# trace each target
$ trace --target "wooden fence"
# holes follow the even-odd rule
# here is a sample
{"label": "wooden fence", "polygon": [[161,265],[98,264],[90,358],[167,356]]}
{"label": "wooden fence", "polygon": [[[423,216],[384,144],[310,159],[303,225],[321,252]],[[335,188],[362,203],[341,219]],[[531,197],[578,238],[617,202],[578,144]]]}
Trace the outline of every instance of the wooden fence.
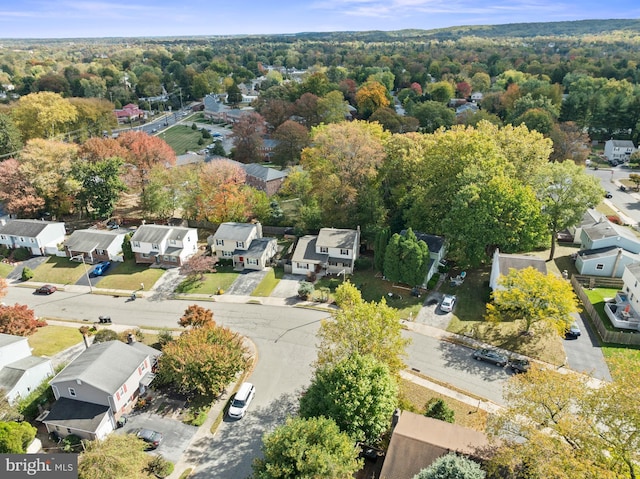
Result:
{"label": "wooden fence", "polygon": [[589,287],[616,287],[621,288],[623,284],[622,280],[614,278],[596,278],[577,275],[572,275],[571,282],[573,287],[579,299],[582,303],[590,323],[594,328],[598,334],[602,342],[611,344],[634,345],[640,346],[640,334],[636,331],[612,331],[607,329],[600,315],[593,305],[584,291],[583,284],[585,284]]}

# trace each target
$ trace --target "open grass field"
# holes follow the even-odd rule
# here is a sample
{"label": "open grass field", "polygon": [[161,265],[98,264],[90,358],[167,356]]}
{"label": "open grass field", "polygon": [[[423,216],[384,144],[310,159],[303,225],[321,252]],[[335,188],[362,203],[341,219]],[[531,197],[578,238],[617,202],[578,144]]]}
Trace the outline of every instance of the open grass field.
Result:
{"label": "open grass field", "polygon": [[236,279],[238,277],[239,273],[233,270],[232,266],[221,266],[216,266],[217,272],[215,273],[206,273],[202,281],[186,279],[176,288],[176,293],[191,294],[201,294],[214,295],[220,288],[225,292]]}
{"label": "open grass field", "polygon": [[189,126],[182,124],[176,125],[162,132],[158,136],[169,144],[178,155],[184,154],[188,151],[198,151],[214,141],[211,138],[202,140],[205,142],[198,144],[199,140],[202,139],[202,132],[192,129],[189,122]]}
{"label": "open grass field", "polygon": [[38,329],[33,335],[29,336],[28,341],[34,356],[45,356],[50,357],[70,347],[82,342],[82,336],[77,327],[72,327],[53,325],[48,325]]}
{"label": "open grass field", "polygon": [[424,415],[426,403],[433,398],[441,398],[455,412],[455,424],[471,428],[478,431],[485,432],[486,430],[488,416],[486,412],[464,403],[430,390],[405,379],[401,379],[400,384],[400,394],[403,402],[403,406],[415,413]]}
{"label": "open grass field", "polygon": [[0,263],[0,277],[5,278],[7,277],[9,273],[13,270],[14,266],[10,265],[6,263]]}
{"label": "open grass field", "polygon": [[[60,284],[64,285],[75,284],[85,273],[85,265],[81,262],[70,261],[68,258],[51,256],[43,263],[33,270],[34,276],[31,281],[36,282]],[[86,268],[91,268],[87,264]]]}
{"label": "open grass field", "polygon": [[159,268],[151,268],[147,265],[138,265],[132,260],[128,260],[123,263],[120,263],[108,270],[106,275],[100,280],[99,287],[106,289],[128,290],[126,291],[140,290],[142,284],[144,284],[144,290],[148,291],[164,273],[164,270]]}

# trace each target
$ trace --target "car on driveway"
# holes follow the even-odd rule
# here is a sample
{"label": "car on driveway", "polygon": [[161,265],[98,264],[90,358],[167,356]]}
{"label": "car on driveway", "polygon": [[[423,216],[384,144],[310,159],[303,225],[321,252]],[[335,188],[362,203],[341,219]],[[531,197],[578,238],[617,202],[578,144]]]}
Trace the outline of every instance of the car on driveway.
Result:
{"label": "car on driveway", "polygon": [[453,309],[457,298],[453,295],[445,295],[440,305],[440,307],[441,311],[446,312],[451,312]]}
{"label": "car on driveway", "polygon": [[45,284],[36,289],[35,293],[40,294],[50,295],[56,291],[57,291],[57,287],[49,284]]}
{"label": "car on driveway", "polygon": [[565,333],[565,339],[576,339],[581,335],[581,331],[577,323],[574,322]]}
{"label": "car on driveway", "polygon": [[511,370],[515,373],[524,373],[530,370],[530,361],[525,358],[521,358],[513,357],[509,359],[509,366]]}
{"label": "car on driveway", "polygon": [[93,269],[91,274],[94,276],[102,276],[111,265],[111,261],[103,261],[105,262],[98,263]]}
{"label": "car on driveway", "polygon": [[148,446],[148,449],[154,449],[158,447],[162,442],[163,438],[163,434],[159,432],[149,429],[141,429],[137,431],[136,436],[146,442]]}
{"label": "car on driveway", "polygon": [[492,363],[500,367],[504,367],[508,362],[508,357],[505,355],[493,349],[481,348],[474,351],[472,355],[473,358],[479,361],[484,361]]}

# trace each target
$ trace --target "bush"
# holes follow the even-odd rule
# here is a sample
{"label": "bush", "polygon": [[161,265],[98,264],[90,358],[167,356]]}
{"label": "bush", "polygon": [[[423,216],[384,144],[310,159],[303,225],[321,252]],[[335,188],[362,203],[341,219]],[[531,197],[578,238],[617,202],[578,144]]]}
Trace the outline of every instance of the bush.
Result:
{"label": "bush", "polygon": [[314,286],[312,283],[305,281],[301,281],[299,285],[298,292],[298,294],[299,298],[307,300],[312,296],[315,290]]}
{"label": "bush", "polygon": [[155,456],[149,463],[147,467],[148,472],[155,475],[159,478],[165,478],[173,472],[174,468],[174,464],[160,456]]}
{"label": "bush", "polygon": [[21,279],[24,281],[27,281],[33,278],[34,276],[34,274],[32,270],[28,267],[24,267],[22,271]]}

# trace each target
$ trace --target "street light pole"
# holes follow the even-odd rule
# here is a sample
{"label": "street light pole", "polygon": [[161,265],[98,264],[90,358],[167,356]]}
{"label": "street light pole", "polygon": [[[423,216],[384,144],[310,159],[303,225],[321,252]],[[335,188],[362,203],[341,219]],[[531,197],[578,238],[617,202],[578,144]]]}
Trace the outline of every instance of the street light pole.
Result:
{"label": "street light pole", "polygon": [[80,255],[72,256],[70,257],[70,261],[75,259],[80,258],[83,264],[85,272],[86,277],[88,282],[90,293],[94,292],[93,291],[91,282],[87,266],[84,259],[84,255],[82,254],[78,254]]}

